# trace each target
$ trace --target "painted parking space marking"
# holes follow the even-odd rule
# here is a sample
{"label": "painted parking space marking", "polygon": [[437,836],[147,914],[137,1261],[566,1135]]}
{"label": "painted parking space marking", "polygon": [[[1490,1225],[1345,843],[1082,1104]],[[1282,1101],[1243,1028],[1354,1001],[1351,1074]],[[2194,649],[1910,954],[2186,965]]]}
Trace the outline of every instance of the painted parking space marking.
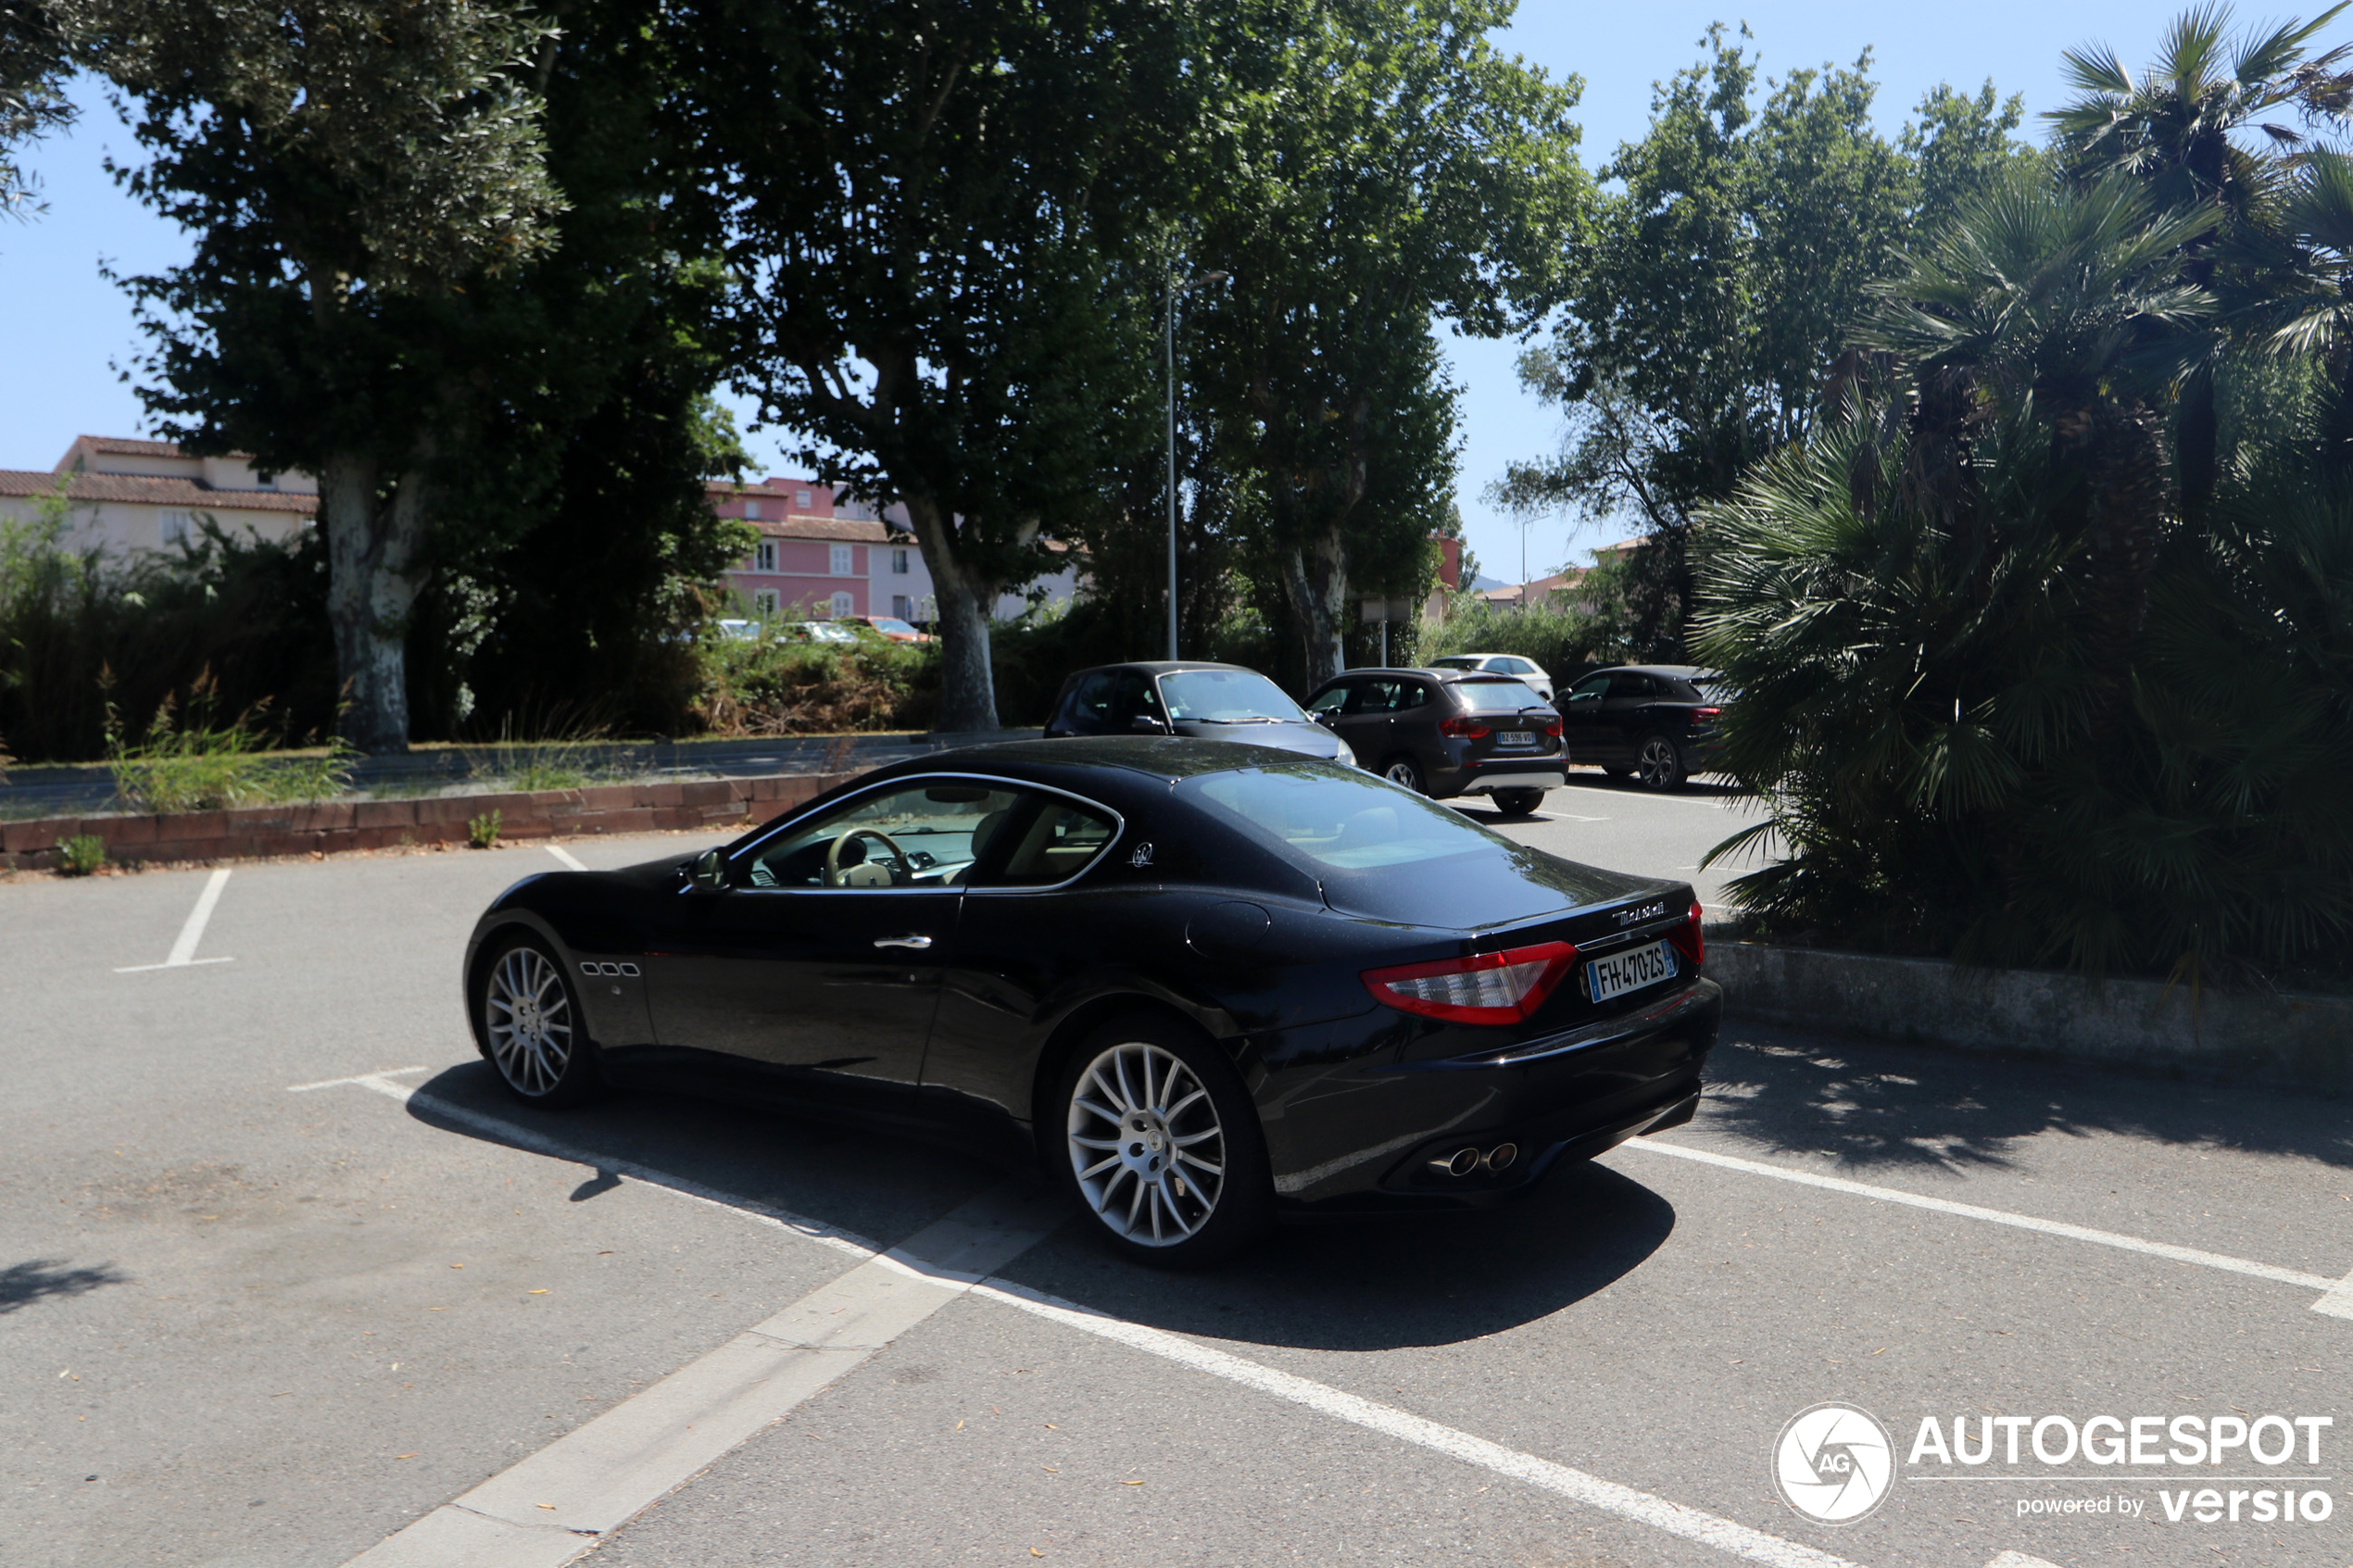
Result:
{"label": "painted parking space marking", "polygon": [[[1172,1334],[1122,1320],[991,1274],[1072,1213],[1061,1198],[999,1187],[889,1250],[856,1234],[631,1161],[616,1161],[373,1073],[292,1087],[359,1086],[492,1134],[518,1148],[631,1178],[859,1256],[861,1266],[350,1561],[345,1568],[562,1568],[617,1527],[851,1369],[888,1340],[963,1294],[996,1302],[1256,1391],[1768,1568],[1859,1568],[1849,1561]],[[811,1325],[860,1307],[860,1326],[822,1337]]]}
{"label": "painted parking space marking", "polygon": [[561,846],[549,844],[544,847],[550,855],[568,869],[576,872],[587,872],[589,868]]}
{"label": "painted parking space marking", "polygon": [[228,957],[198,959],[194,955],[232,872],[226,867],[213,870],[165,960],[161,963],[117,967],[115,973],[139,972],[235,961]]}
{"label": "painted parking space marking", "polygon": [[2345,1278],[2335,1283],[2313,1306],[2312,1311],[2328,1315],[2353,1320],[2353,1273],[2348,1273]]}
{"label": "painted parking space marking", "polygon": [[[1895,1204],[2059,1236],[2323,1292],[2314,1310],[2353,1318],[2353,1291],[2347,1282],[2236,1258],[2070,1223],[1971,1205],[1751,1160],[1651,1138],[1636,1137],[1618,1147],[1638,1151],[1663,1154],[1726,1169]],[[2346,1291],[2341,1309],[2329,1303]]]}
{"label": "painted parking space marking", "polygon": [[1848,1560],[1512,1449],[1302,1377],[1256,1363],[1174,1334],[1120,1320],[1000,1280],[991,1280],[975,1294],[1257,1390],[1330,1417],[1456,1459],[1512,1480],[1771,1568],[1856,1568]]}

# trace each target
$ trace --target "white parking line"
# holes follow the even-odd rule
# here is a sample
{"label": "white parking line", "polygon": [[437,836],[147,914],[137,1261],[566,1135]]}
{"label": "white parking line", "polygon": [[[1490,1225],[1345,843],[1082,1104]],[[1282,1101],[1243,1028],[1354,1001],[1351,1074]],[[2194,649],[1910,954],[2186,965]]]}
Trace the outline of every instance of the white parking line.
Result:
{"label": "white parking line", "polygon": [[231,872],[230,868],[219,868],[212,872],[165,961],[159,964],[118,967],[114,972],[126,973],[234,961],[230,958],[195,959],[194,955]]}
{"label": "white parking line", "polygon": [[578,872],[585,872],[590,869],[560,845],[549,844],[545,847],[549,854],[568,869]]}
{"label": "white parking line", "polygon": [[[1025,1209],[999,1188],[887,1252],[845,1231],[650,1168],[608,1160],[377,1074],[335,1080],[432,1110],[539,1153],[619,1173],[862,1256],[862,1266],[357,1557],[346,1568],[561,1568],[615,1528],[950,1300],[965,1292],[1159,1357],[1769,1568],[1858,1568],[1847,1560],[1542,1459],[1166,1332],[1108,1316],[980,1271],[1003,1265],[1052,1227],[1047,1210]],[[848,1338],[808,1336],[814,1320],[846,1312],[836,1295],[852,1296],[864,1322]],[[910,1293],[897,1280],[918,1280],[934,1288]]]}
{"label": "white parking line", "polygon": [[2314,1304],[2312,1310],[2324,1314],[2353,1320],[2353,1273],[2348,1273],[2344,1279],[2337,1282]]}
{"label": "white parking line", "polygon": [[2347,1282],[2232,1257],[2065,1223],[1991,1209],[1794,1170],[1650,1138],[1636,1137],[1620,1148],[1667,1155],[1731,1170],[1969,1219],[2047,1234],[2325,1292],[2315,1310],[2353,1318],[2353,1291],[2348,1291],[2342,1311],[2329,1304]]}

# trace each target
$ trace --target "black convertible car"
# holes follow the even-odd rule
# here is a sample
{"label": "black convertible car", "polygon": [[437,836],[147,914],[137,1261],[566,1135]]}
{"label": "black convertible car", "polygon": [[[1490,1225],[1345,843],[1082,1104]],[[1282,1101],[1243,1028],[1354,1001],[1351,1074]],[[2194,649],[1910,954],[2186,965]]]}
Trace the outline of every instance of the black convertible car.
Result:
{"label": "black convertible car", "polygon": [[1078,1196],[1114,1248],[1160,1264],[1206,1261],[1250,1239],[1280,1213],[1468,1205],[1513,1195],[1558,1164],[1690,1118],[1720,1013],[1690,886],[1594,870],[1521,846],[1378,776],[1275,749],[1174,737],[1110,737],[985,746],[881,768],[718,849],[610,872],[547,872],[513,885],[482,917],[464,957],[465,997],[479,1047],[517,1096],[542,1105],[581,1101],[612,1082],[646,1081],[773,1099],[889,1130],[925,1130],[1040,1163]]}

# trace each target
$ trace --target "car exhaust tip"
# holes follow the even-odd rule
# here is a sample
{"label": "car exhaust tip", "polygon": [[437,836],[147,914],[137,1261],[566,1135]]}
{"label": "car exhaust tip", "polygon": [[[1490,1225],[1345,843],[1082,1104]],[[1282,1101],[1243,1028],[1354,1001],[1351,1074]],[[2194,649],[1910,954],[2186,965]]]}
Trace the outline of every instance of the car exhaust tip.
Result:
{"label": "car exhaust tip", "polygon": [[1430,1160],[1429,1167],[1434,1173],[1456,1178],[1466,1176],[1478,1168],[1481,1158],[1479,1151],[1474,1148],[1466,1147],[1450,1155]]}
{"label": "car exhaust tip", "polygon": [[1487,1170],[1494,1173],[1499,1173],[1509,1169],[1515,1163],[1518,1152],[1516,1144],[1507,1142],[1496,1146],[1488,1151],[1482,1162]]}

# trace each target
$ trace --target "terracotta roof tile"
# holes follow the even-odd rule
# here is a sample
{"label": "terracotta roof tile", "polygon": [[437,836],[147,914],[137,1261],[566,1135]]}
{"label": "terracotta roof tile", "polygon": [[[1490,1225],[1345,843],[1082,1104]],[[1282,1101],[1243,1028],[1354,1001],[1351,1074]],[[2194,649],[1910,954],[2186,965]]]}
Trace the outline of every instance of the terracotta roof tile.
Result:
{"label": "terracotta roof tile", "polygon": [[831,519],[799,516],[775,520],[758,520],[752,523],[765,538],[812,540],[877,544],[884,543],[888,539],[888,530],[881,522],[843,519]]}
{"label": "terracotta roof tile", "polygon": [[[186,478],[91,473],[86,471],[68,477],[67,499],[81,503],[113,502],[186,508],[195,510],[284,512],[308,517],[316,512],[319,499],[314,495],[269,490],[216,489]],[[0,497],[31,497],[53,494],[61,477],[56,473],[0,470]]]}

